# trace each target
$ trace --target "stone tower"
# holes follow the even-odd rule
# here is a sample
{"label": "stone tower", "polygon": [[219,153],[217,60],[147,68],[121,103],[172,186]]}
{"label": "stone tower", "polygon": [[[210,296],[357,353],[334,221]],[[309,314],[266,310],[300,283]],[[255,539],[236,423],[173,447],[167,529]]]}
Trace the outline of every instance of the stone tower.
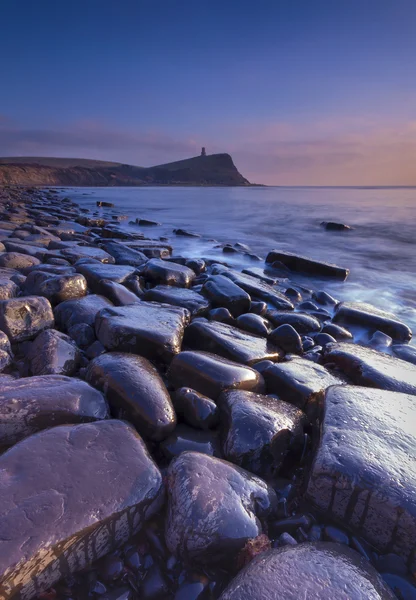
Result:
{"label": "stone tower", "polygon": [[201,154],[201,156],[206,156],[206,151],[205,147],[202,147]]}

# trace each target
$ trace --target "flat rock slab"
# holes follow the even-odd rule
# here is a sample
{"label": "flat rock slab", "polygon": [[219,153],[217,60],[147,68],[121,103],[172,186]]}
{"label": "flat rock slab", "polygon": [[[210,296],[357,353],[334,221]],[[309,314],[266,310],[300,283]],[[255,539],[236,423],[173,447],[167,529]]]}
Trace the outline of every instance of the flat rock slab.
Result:
{"label": "flat rock slab", "polygon": [[74,263],[83,258],[92,258],[100,262],[105,263],[114,263],[115,259],[109,254],[100,248],[96,247],[72,245],[71,247],[62,249],[61,252],[62,256],[68,260],[72,263]]}
{"label": "flat rock slab", "polygon": [[105,353],[93,360],[87,370],[86,379],[90,384],[104,392],[113,411],[119,412],[118,417],[129,420],[143,436],[158,441],[166,437],[176,427],[176,417],[169,394],[156,368],[145,358],[131,354],[115,353]]}
{"label": "flat rock slab", "polygon": [[99,340],[107,349],[139,354],[151,360],[159,360],[168,363],[176,353],[180,352],[184,330],[190,319],[189,312],[185,309],[167,304],[162,304],[150,302],[141,302],[137,304],[121,307],[107,308],[99,312],[96,317],[95,326],[96,335]]}
{"label": "flat rock slab", "polygon": [[293,310],[294,306],[286,296],[278,291],[270,285],[250,275],[231,270],[225,270],[220,274],[228,278],[248,293],[255,298],[259,298],[281,310]]}
{"label": "flat rock slab", "polygon": [[267,368],[263,373],[266,383],[268,393],[275,393],[282,399],[302,409],[307,409],[308,414],[314,415],[320,395],[331,385],[343,384],[344,380],[324,367],[320,365],[303,358],[293,356],[288,361],[273,365]]}
{"label": "flat rock slab", "polygon": [[159,285],[151,289],[146,290],[143,296],[143,300],[160,302],[182,307],[187,309],[193,317],[205,314],[211,307],[210,302],[200,294],[190,289],[163,285]]}
{"label": "flat rock slab", "polygon": [[331,263],[321,261],[317,261],[303,256],[287,252],[283,252],[279,250],[273,250],[266,256],[266,263],[273,263],[277,261],[281,262],[292,271],[305,273],[312,275],[341,279],[343,282],[348,276],[350,270]]}
{"label": "flat rock slab", "polygon": [[136,272],[135,267],[124,265],[114,265],[106,264],[89,263],[77,265],[77,271],[83,275],[86,279],[89,287],[94,293],[100,293],[100,283],[102,279],[113,281],[118,283],[122,283]]}
{"label": "flat rock slab", "polygon": [[101,309],[112,307],[112,302],[103,296],[97,295],[89,295],[79,299],[69,300],[61,303],[56,307],[54,311],[56,322],[60,329],[67,330],[76,325],[83,324],[94,326],[96,315]]}
{"label": "flat rock slab", "polygon": [[137,267],[143,265],[148,259],[143,253],[137,250],[131,248],[121,243],[112,241],[102,244],[104,249],[112,256],[114,257],[116,264],[121,265],[128,265]]}
{"label": "flat rock slab", "polygon": [[75,373],[79,366],[81,358],[81,354],[74,341],[68,336],[54,329],[49,329],[41,332],[36,338],[30,346],[27,356],[30,366],[30,372],[34,375],[50,375],[54,374],[71,376]]}
{"label": "flat rock slab", "polygon": [[329,363],[333,363],[349,377],[355,384],[416,395],[416,365],[400,359],[372,349],[353,344],[341,343],[327,345],[324,351],[325,361]]}
{"label": "flat rock slab", "polygon": [[192,282],[195,278],[195,272],[191,269],[183,265],[165,261],[160,259],[150,259],[144,266],[141,272],[145,279],[155,284],[161,284],[179,287],[190,287]]}
{"label": "flat rock slab", "polygon": [[395,596],[368,561],[352,550],[338,544],[322,542],[318,543],[307,543],[270,550],[254,558],[232,581],[218,600],[298,600],[302,599],[313,600],[396,600]]}
{"label": "flat rock slab", "polygon": [[28,296],[26,297],[16,298],[0,301],[0,330],[4,332],[12,343],[24,341],[32,338],[45,329],[53,327],[54,323],[54,316],[50,303],[46,298],[35,296]]}
{"label": "flat rock slab", "polygon": [[189,348],[213,353],[224,357],[224,358],[245,364],[252,365],[263,360],[277,361],[283,359],[284,353],[265,338],[261,336],[248,333],[230,325],[216,321],[207,321],[202,319],[193,321],[185,330],[184,343]]}
{"label": "flat rock slab", "polygon": [[163,497],[163,486],[161,474],[149,455],[142,440],[132,427],[121,421],[109,420],[88,424],[60,426],[41,432],[18,443],[0,457],[0,483],[2,494],[0,513],[0,597],[29,599],[47,589],[57,580],[81,569],[123,543],[141,528],[145,520],[159,510]]}
{"label": "flat rock slab", "polygon": [[221,392],[228,389],[240,389],[262,393],[264,389],[264,381],[262,375],[254,369],[206,352],[185,351],[175,356],[169,370],[169,379],[174,388],[189,387],[210,398],[216,400]]}
{"label": "flat rock slab", "polygon": [[276,494],[265,482],[251,474],[225,461],[195,452],[184,452],[170,464],[167,475],[168,499],[168,509],[166,523],[166,543],[170,551],[192,566],[197,565],[203,566],[218,565],[224,567],[236,564],[238,554],[248,540],[256,537],[263,532],[262,523],[276,507]]}
{"label": "flat rock slab", "polygon": [[220,407],[224,458],[240,466],[257,475],[267,478],[278,472],[289,449],[302,445],[304,430],[307,420],[305,414],[291,404],[272,397],[239,390],[223,392],[217,401]]}
{"label": "flat rock slab", "polygon": [[336,386],[328,389],[324,397],[320,441],[310,474],[307,490],[307,498],[327,517],[333,517],[360,534],[381,553],[396,553],[407,559],[416,553],[416,406],[414,396],[400,393],[354,386]]}
{"label": "flat rock slab", "polygon": [[4,377],[0,377],[0,447],[10,446],[36,432],[56,425],[79,423],[108,418],[108,404],[101,393],[83,381],[78,379],[55,375],[42,376],[10,380]]}
{"label": "flat rock slab", "polygon": [[403,323],[393,314],[386,312],[366,303],[356,302],[342,302],[336,307],[333,321],[338,323],[350,325],[360,325],[369,329],[371,332],[380,331],[390,336],[395,340],[400,341],[408,341],[412,338],[412,333],[409,327]]}
{"label": "flat rock slab", "polygon": [[203,292],[209,299],[214,307],[226,307],[234,317],[238,316],[249,311],[251,304],[251,299],[249,294],[228,278],[221,274],[212,276],[207,280],[203,287]]}

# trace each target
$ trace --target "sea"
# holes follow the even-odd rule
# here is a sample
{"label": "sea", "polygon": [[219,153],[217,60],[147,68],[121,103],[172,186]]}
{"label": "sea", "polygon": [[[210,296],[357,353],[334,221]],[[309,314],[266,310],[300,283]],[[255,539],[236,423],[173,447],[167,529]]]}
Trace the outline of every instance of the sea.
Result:
{"label": "sea", "polygon": [[[135,232],[139,230],[150,238],[168,237],[175,254],[188,257],[204,257],[226,262],[236,268],[265,267],[264,263],[256,261],[242,254],[224,254],[220,244],[237,242],[248,245],[252,252],[264,259],[270,250],[278,249],[333,263],[350,269],[350,274],[345,283],[300,276],[291,277],[291,283],[317,290],[324,289],[339,300],[368,302],[379,308],[395,313],[416,332],[416,188],[373,188],[351,187],[346,188],[260,187],[155,187],[67,188],[59,193],[70,198],[81,206],[99,214],[108,213],[108,209],[96,209],[96,202],[100,200],[113,203],[117,213],[128,216],[121,226]],[[333,221],[350,225],[351,231],[327,231],[320,224],[324,221]],[[157,221],[161,225],[150,227],[140,227],[127,223],[142,218]],[[172,231],[181,228],[200,234],[200,238],[177,237]]]}

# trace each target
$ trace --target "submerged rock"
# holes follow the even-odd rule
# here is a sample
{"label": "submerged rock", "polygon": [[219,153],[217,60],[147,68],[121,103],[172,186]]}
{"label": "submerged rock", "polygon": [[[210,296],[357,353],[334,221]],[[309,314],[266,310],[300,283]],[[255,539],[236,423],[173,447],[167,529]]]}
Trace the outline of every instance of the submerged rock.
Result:
{"label": "submerged rock", "polygon": [[73,340],[68,336],[54,329],[48,329],[39,334],[30,346],[27,358],[29,362],[32,375],[51,375],[51,374],[72,376],[75,373],[79,366],[81,358],[80,352]]}
{"label": "submerged rock", "polygon": [[55,375],[47,375],[14,380],[0,379],[0,447],[9,446],[38,431],[59,425],[86,422],[108,418],[108,406],[102,394],[86,383],[78,379]]}
{"label": "submerged rock", "polygon": [[112,303],[105,297],[97,295],[89,295],[79,299],[69,300],[61,303],[55,308],[54,312],[57,324],[59,328],[68,331],[76,325],[83,324],[94,326],[96,316],[99,311],[105,308],[111,307]]}
{"label": "submerged rock", "polygon": [[394,552],[408,559],[416,550],[416,434],[414,426],[416,415],[414,396],[399,393],[353,386],[335,386],[327,390],[322,406],[321,439],[310,474],[306,497],[327,517],[331,516],[360,534],[381,553]]}
{"label": "submerged rock", "polygon": [[161,474],[149,455],[143,442],[131,426],[120,421],[110,420],[96,423],[56,427],[39,433],[17,444],[0,457],[0,473],[2,496],[0,511],[1,536],[0,545],[0,583],[4,597],[30,598],[42,592],[62,577],[77,571],[122,544],[140,529],[145,521],[160,509],[163,499],[163,486]]}
{"label": "submerged rock", "polygon": [[277,261],[281,262],[292,271],[306,273],[312,275],[335,278],[344,281],[348,276],[350,270],[331,263],[321,261],[317,261],[306,257],[288,252],[283,252],[279,250],[273,250],[266,256],[266,263],[273,263]]}
{"label": "submerged rock", "polygon": [[176,413],[186,422],[193,427],[204,430],[217,426],[219,419],[219,411],[217,405],[209,398],[188,387],[182,387],[173,394],[173,403]]}
{"label": "submerged rock", "polygon": [[210,302],[200,294],[192,290],[185,288],[181,288],[164,285],[159,285],[146,291],[143,296],[144,300],[170,304],[186,308],[192,316],[204,315],[210,308]]}
{"label": "submerged rock", "polygon": [[144,266],[141,272],[145,279],[155,284],[161,284],[189,288],[196,276],[193,270],[185,266],[171,262],[169,262],[159,259],[150,259]]}
{"label": "submerged rock", "polygon": [[195,452],[184,452],[170,464],[167,475],[168,497],[168,510],[166,522],[166,542],[169,550],[190,565],[231,567],[236,565],[237,556],[247,541],[263,533],[262,523],[276,507],[277,500],[275,493],[265,482],[251,474],[227,462]]}
{"label": "submerged rock", "polygon": [[394,315],[379,309],[367,303],[355,302],[342,302],[335,308],[334,322],[345,324],[360,325],[369,329],[371,332],[380,331],[390,336],[397,341],[408,341],[412,338],[412,333],[409,327],[403,323]]}
{"label": "submerged rock", "polygon": [[251,303],[251,299],[248,293],[234,283],[228,278],[222,275],[215,275],[210,277],[203,287],[203,292],[210,300],[213,306],[217,308],[222,307],[228,309],[233,316],[236,317],[249,311]]}
{"label": "submerged rock", "polygon": [[325,542],[307,543],[294,546],[290,545],[263,553],[253,559],[246,568],[239,573],[221,595],[219,600],[298,600],[302,598],[309,600],[395,600],[395,596],[368,561],[352,550],[337,544]]}
{"label": "submerged rock", "polygon": [[99,356],[92,361],[87,369],[86,378],[87,382],[101,390],[105,393],[113,412],[116,412],[119,418],[125,418],[133,424],[142,436],[158,441],[164,438],[176,427],[176,417],[169,394],[156,368],[144,357],[130,354],[116,353],[106,353]]}
{"label": "submerged rock", "polygon": [[32,338],[37,334],[45,329],[53,327],[54,323],[54,317],[50,303],[46,298],[35,296],[23,297],[0,301],[0,330],[6,334],[12,343],[24,341]]}

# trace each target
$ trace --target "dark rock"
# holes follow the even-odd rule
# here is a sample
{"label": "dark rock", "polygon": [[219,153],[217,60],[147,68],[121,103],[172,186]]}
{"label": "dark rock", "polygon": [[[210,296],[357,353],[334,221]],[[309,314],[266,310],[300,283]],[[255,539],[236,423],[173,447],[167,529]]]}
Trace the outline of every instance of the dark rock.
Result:
{"label": "dark rock", "polygon": [[72,339],[68,336],[53,329],[48,329],[39,334],[30,346],[27,358],[29,362],[32,375],[65,375],[70,376],[74,374],[79,366],[81,357],[80,352]]}
{"label": "dark rock", "polygon": [[376,308],[369,304],[357,302],[342,302],[337,306],[333,320],[338,323],[347,324],[360,325],[367,328],[372,332],[378,330],[390,336],[397,341],[407,341],[411,339],[412,333],[409,327],[400,321],[395,315]]}
{"label": "dark rock", "polygon": [[124,283],[135,272],[135,268],[127,265],[119,265],[107,264],[92,263],[88,264],[77,265],[77,271],[85,277],[88,283],[88,287],[95,293],[100,293],[100,284],[103,279],[113,281],[117,283]]}
{"label": "dark rock", "polygon": [[13,355],[11,347],[10,342],[6,334],[0,331],[0,372],[1,372],[12,363]]}
{"label": "dark rock", "polygon": [[20,289],[16,283],[9,279],[0,279],[0,300],[6,300],[17,297],[19,295]]}
{"label": "dark rock", "polygon": [[178,236],[191,237],[195,238],[199,238],[202,237],[198,234],[179,228],[180,229],[174,229],[173,232]]}
{"label": "dark rock", "polygon": [[203,431],[199,429],[195,429],[184,424],[179,424],[171,434],[160,444],[160,448],[165,457],[170,460],[185,451],[192,451],[212,456],[221,457],[220,446],[217,435],[211,431]]}
{"label": "dark rock", "polygon": [[349,548],[332,543],[319,542],[296,545],[287,545],[281,548],[273,549],[254,558],[232,581],[218,600],[298,600],[302,598],[310,600],[395,600],[393,593],[384,583],[375,569],[361,556]]}
{"label": "dark rock", "polygon": [[169,550],[184,561],[192,565],[209,566],[207,565],[235,566],[238,554],[248,540],[255,538],[263,532],[261,524],[275,508],[277,501],[275,493],[264,481],[225,461],[194,452],[185,452],[171,462],[167,475],[169,500],[166,527],[166,542]]}
{"label": "dark rock", "polygon": [[96,204],[97,207],[102,207],[113,208],[114,206],[114,204],[109,202],[99,201],[97,201]]}
{"label": "dark rock", "polygon": [[319,304],[327,306],[334,306],[339,302],[329,294],[326,292],[321,290],[317,292],[313,292],[312,296]]}
{"label": "dark rock", "polygon": [[299,357],[294,357],[288,361],[283,363],[275,364],[264,371],[263,375],[265,379],[268,393],[276,393],[281,398],[297,406],[302,409],[307,408],[312,414],[316,408],[316,404],[320,396],[328,386],[344,383],[342,379],[338,377],[322,366],[318,365]]}
{"label": "dark rock", "polygon": [[294,308],[293,304],[288,299],[288,298],[268,284],[261,281],[255,277],[235,271],[227,270],[221,274],[227,277],[245,291],[252,297],[261,299],[281,310],[293,310]]}
{"label": "dark rock", "polygon": [[157,564],[153,564],[144,577],[140,590],[140,600],[166,600],[171,598],[169,581],[165,577],[160,568]]}
{"label": "dark rock", "polygon": [[0,301],[0,330],[6,334],[12,343],[19,342],[33,338],[37,334],[45,329],[53,327],[54,323],[54,318],[51,305],[46,298],[34,296],[26,296],[28,297],[17,298]]}
{"label": "dark rock", "polygon": [[273,250],[266,256],[266,263],[274,263],[276,260],[281,262],[292,271],[305,273],[312,275],[341,279],[343,282],[348,276],[350,270],[333,264],[315,260],[302,256],[288,252],[283,252],[279,250]]}
{"label": "dark rock", "polygon": [[91,360],[97,357],[106,352],[106,348],[97,340],[96,340],[87,348],[86,353],[87,358]]}
{"label": "dark rock", "polygon": [[69,331],[74,325],[83,324],[94,326],[96,316],[99,311],[105,308],[111,307],[112,303],[108,299],[98,295],[89,295],[79,299],[65,301],[57,306],[54,310],[57,326],[64,331]]}
{"label": "dark rock", "polygon": [[281,351],[263,337],[253,335],[240,330],[224,323],[211,321],[211,322],[202,319],[194,321],[185,329],[184,342],[186,346],[194,350],[200,350],[217,354],[227,359],[246,364],[251,365],[262,360],[268,359],[274,361],[281,359],[283,355]]}
{"label": "dark rock", "polygon": [[303,445],[303,427],[306,423],[306,416],[298,409],[286,402],[267,396],[239,390],[223,392],[218,400],[221,413],[222,437],[224,458],[254,473],[267,479],[278,472],[290,448]]}
{"label": "dark rock", "polygon": [[142,226],[159,226],[162,224],[155,221],[141,218],[136,218],[135,222],[136,222],[137,225]]}
{"label": "dark rock", "polygon": [[117,410],[119,418],[125,418],[133,424],[141,435],[157,441],[163,439],[175,428],[176,418],[169,394],[156,368],[146,359],[141,356],[119,353],[106,353],[96,358],[90,363],[85,377],[87,382],[105,392],[113,412]]}
{"label": "dark rock", "polygon": [[210,277],[203,287],[203,292],[209,299],[214,307],[223,307],[229,310],[231,314],[235,317],[247,312],[250,308],[251,300],[250,296],[242,289],[228,278],[221,275],[215,275]]}
{"label": "dark rock", "polygon": [[394,593],[396,598],[399,600],[416,600],[416,587],[413,580],[408,577],[402,577],[398,575],[390,573],[383,573],[382,577],[384,581],[391,589]]}
{"label": "dark rock", "polygon": [[102,579],[107,583],[111,583],[115,581],[120,578],[123,572],[124,568],[123,562],[119,556],[114,554],[111,554],[104,557],[100,562],[98,566],[99,576]]}
{"label": "dark rock", "polygon": [[307,516],[303,514],[298,515],[294,515],[274,522],[270,524],[270,533],[275,537],[279,537],[282,533],[287,532],[293,534],[301,527],[303,529],[307,531],[311,528],[311,519]]}
{"label": "dark rock", "polygon": [[209,398],[201,394],[190,388],[184,387],[176,391],[173,396],[173,403],[176,413],[186,421],[190,425],[199,429],[206,430],[216,426],[219,420],[219,411],[217,405]]}
{"label": "dark rock", "polygon": [[35,265],[28,270],[28,274],[34,272],[41,271],[45,273],[49,273],[51,275],[68,275],[76,273],[76,269],[72,266],[68,266],[48,264],[43,263],[38,265]]}
{"label": "dark rock", "polygon": [[322,333],[326,333],[330,335],[338,341],[344,341],[353,339],[353,335],[346,329],[338,325],[331,323],[324,325],[322,329]]}
{"label": "dark rock", "polygon": [[292,299],[292,301],[300,302],[302,299],[302,297],[300,293],[295,289],[291,287],[290,287],[285,290],[285,295]]}
{"label": "dark rock", "polygon": [[24,254],[16,252],[8,252],[0,254],[0,267],[8,268],[12,269],[16,269],[24,273],[28,272],[29,268],[35,265],[39,265],[41,262],[38,258]]}
{"label": "dark rock", "polygon": [[232,325],[234,324],[234,319],[230,312],[227,308],[222,307],[220,308],[212,309],[208,312],[207,316],[209,320],[214,321],[223,322]]}
{"label": "dark rock", "polygon": [[88,564],[111,551],[138,531],[146,520],[159,510],[163,501],[163,487],[161,474],[151,459],[141,438],[127,423],[110,420],[87,424],[62,426],[43,431],[22,441],[0,456],[0,471],[2,495],[0,518],[2,533],[0,559],[1,583],[4,597],[30,598],[44,591],[60,578],[83,568]]}
{"label": "dark rock", "polygon": [[266,314],[267,310],[267,303],[265,302],[260,301],[256,302],[251,302],[250,312],[254,314],[256,314],[260,316],[264,316]]}
{"label": "dark rock", "polygon": [[74,274],[50,276],[42,280],[39,280],[33,293],[48,298],[52,305],[55,305],[67,300],[81,298],[87,294],[87,281],[83,275],[76,273]]}
{"label": "dark rock", "polygon": [[320,331],[321,325],[317,319],[309,314],[297,312],[283,312],[272,310],[267,310],[266,317],[277,327],[284,324],[289,324],[300,334],[306,334]]}
{"label": "dark rock", "polygon": [[210,306],[209,301],[200,294],[193,290],[165,285],[159,285],[151,289],[146,290],[143,296],[143,300],[153,301],[170,304],[186,308],[190,312],[192,316],[204,315],[209,310]]}
{"label": "dark rock", "polygon": [[221,392],[228,389],[240,389],[262,393],[264,389],[264,381],[260,373],[249,367],[225,359],[215,355],[203,352],[191,352],[187,351],[176,355],[172,361],[169,372],[169,379],[172,385],[177,388],[188,386],[202,394],[216,400]]}
{"label": "dark rock", "polygon": [[296,546],[298,543],[289,533],[285,532],[279,536],[278,542],[278,546],[282,547],[287,546]]}
{"label": "dark rock", "polygon": [[331,336],[330,334],[326,333],[319,333],[313,337],[316,345],[318,345],[322,347],[324,347],[328,344],[332,343],[336,343],[336,339]]}
{"label": "dark rock", "polygon": [[325,361],[334,364],[350,378],[353,383],[360,385],[416,395],[416,366],[392,356],[367,348],[353,344],[341,343],[327,346],[324,352]]}
{"label": "dark rock", "polygon": [[329,312],[323,309],[318,309],[318,311],[309,311],[309,315],[322,323],[325,323],[331,320],[331,316]]}
{"label": "dark rock", "polygon": [[76,263],[79,259],[84,258],[92,258],[102,263],[114,264],[115,260],[111,255],[100,248],[96,247],[72,245],[71,247],[61,249],[61,253],[64,258],[68,259],[71,264]]}
{"label": "dark rock", "polygon": [[[393,341],[391,337],[377,330],[373,335],[369,341],[367,345],[372,348],[378,350],[383,351],[387,351],[390,346],[391,346]],[[335,339],[331,341],[336,341]]]}
{"label": "dark rock", "polygon": [[311,337],[307,336],[302,336],[301,339],[304,353],[310,350],[314,347],[315,343],[313,339]]}
{"label": "dark rock", "polygon": [[415,365],[416,365],[416,347],[403,344],[400,345],[395,343],[392,347],[393,354],[399,358]]}
{"label": "dark rock", "polygon": [[206,271],[206,264],[204,260],[202,259],[190,259],[186,260],[185,265],[186,266],[194,271],[196,275],[200,275]]}
{"label": "dark rock", "polygon": [[300,311],[319,311],[319,307],[311,301],[309,300],[301,303],[297,306],[297,309]]}
{"label": "dark rock", "polygon": [[241,315],[236,319],[235,324],[238,328],[242,329],[247,332],[262,336],[263,337],[267,337],[270,332],[271,328],[270,324],[267,320],[260,316],[256,314],[250,313],[246,313]]}
{"label": "dark rock", "polygon": [[261,281],[267,284],[272,286],[276,284],[278,280],[277,278],[266,275],[263,269],[255,267],[252,268],[244,269],[243,268],[242,273],[243,273],[260,280]]}
{"label": "dark rock", "polygon": [[131,266],[138,267],[146,263],[148,259],[146,255],[139,251],[131,248],[122,243],[113,241],[103,243],[102,245],[104,248],[110,255],[114,257],[115,263],[119,265],[127,265]]}
{"label": "dark rock", "polygon": [[328,518],[332,517],[342,522],[345,527],[351,528],[381,552],[394,552],[407,559],[416,550],[416,479],[414,466],[416,442],[416,436],[414,427],[415,407],[414,397],[410,395],[353,386],[336,386],[328,389],[323,400],[322,413],[321,438],[309,479],[307,490],[307,499]]}
{"label": "dark rock", "polygon": [[407,575],[408,571],[407,566],[403,558],[393,553],[381,555],[376,559],[375,565],[378,571],[382,573],[393,573],[401,575]]}
{"label": "dark rock", "polygon": [[158,284],[169,285],[179,287],[185,287],[189,288],[195,278],[195,272],[187,267],[179,264],[158,259],[150,259],[143,267],[141,273],[145,279],[154,284]]}
{"label": "dark rock", "polygon": [[289,324],[283,324],[278,327],[271,332],[269,336],[270,341],[283,350],[285,353],[302,354],[303,348],[301,337],[293,326]]}
{"label": "dark rock", "polygon": [[174,597],[174,600],[206,600],[207,596],[206,595],[208,580],[203,581],[201,577],[201,581],[186,581],[180,585]]}
{"label": "dark rock", "polygon": [[171,305],[152,302],[140,302],[140,303],[123,307],[105,308],[97,314],[95,324],[96,335],[99,340],[107,349],[140,354],[152,360],[170,361],[172,357],[180,351],[185,327],[189,320],[189,312],[185,309]]}
{"label": "dark rock", "polygon": [[140,300],[137,295],[128,289],[124,285],[110,280],[104,279],[99,282],[98,287],[100,294],[104,296],[110,300],[115,306],[124,306],[134,304],[140,302]]}
{"label": "dark rock", "polygon": [[84,323],[80,323],[71,327],[68,331],[69,337],[74,340],[78,347],[82,348],[86,348],[92,344],[95,340],[95,333],[93,327]]}
{"label": "dark rock", "polygon": [[332,231],[347,231],[353,229],[349,226],[341,223],[331,222],[326,222],[325,221],[319,224],[327,230]]}
{"label": "dark rock", "polygon": [[332,526],[326,526],[323,531],[323,535],[325,540],[331,542],[342,544],[349,545],[349,536],[344,532],[336,527]]}

